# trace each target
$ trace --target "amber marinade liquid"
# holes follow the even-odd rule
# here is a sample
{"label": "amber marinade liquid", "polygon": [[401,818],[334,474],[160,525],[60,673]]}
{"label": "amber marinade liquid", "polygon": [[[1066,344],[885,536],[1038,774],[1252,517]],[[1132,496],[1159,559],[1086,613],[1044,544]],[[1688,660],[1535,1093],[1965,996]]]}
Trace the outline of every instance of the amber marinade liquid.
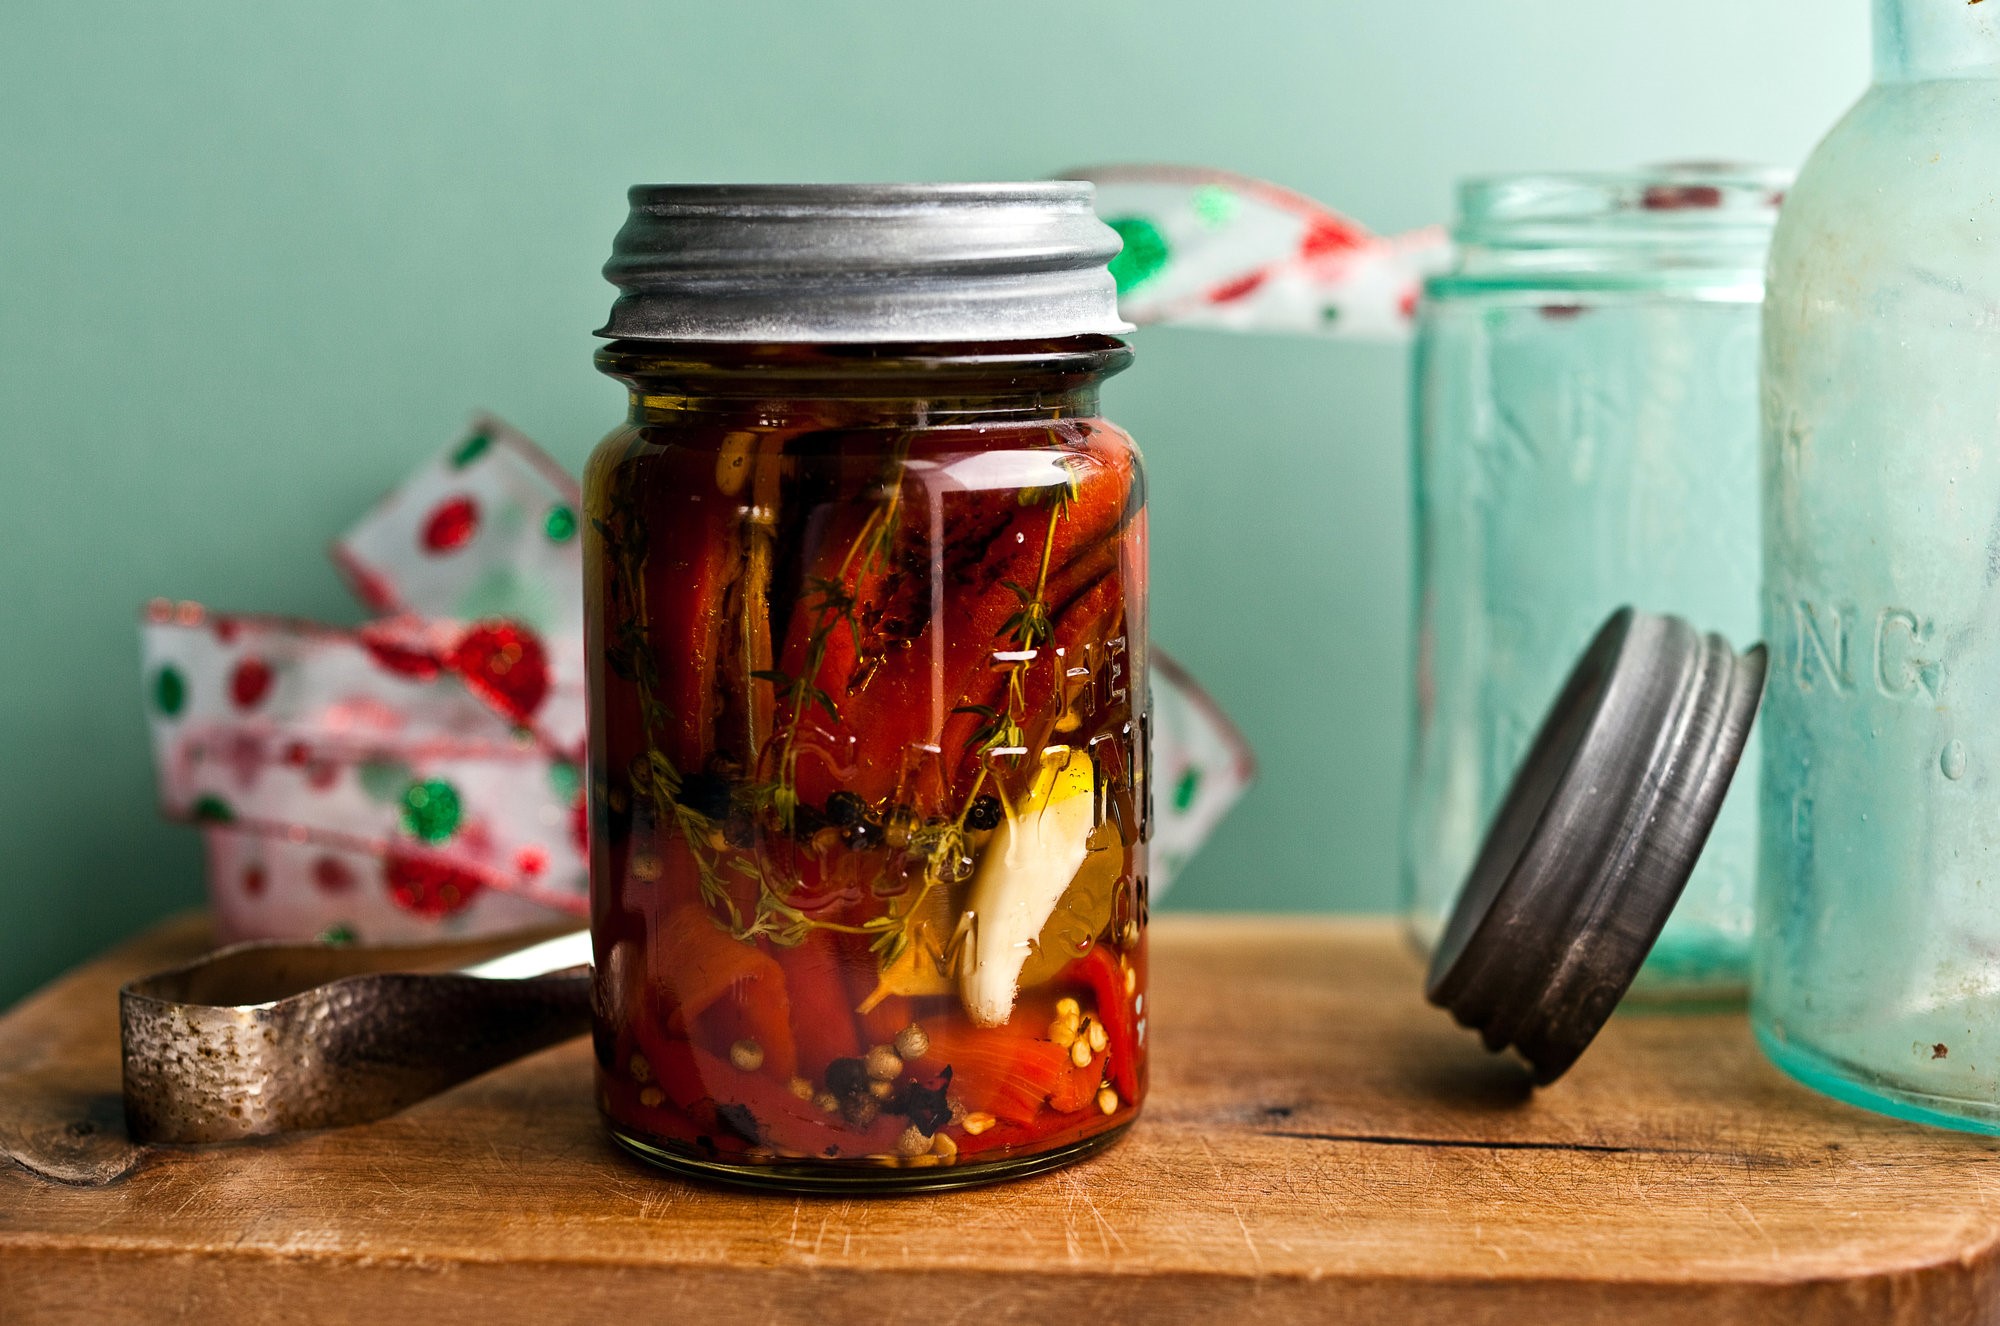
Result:
{"label": "amber marinade liquid", "polygon": [[[956,352],[944,368],[951,394],[914,396],[921,355],[818,368],[812,352],[782,351],[671,373],[615,362],[635,388],[635,420],[600,446],[586,480],[591,696],[591,848],[600,1102],[623,1143],[661,1163],[780,1183],[904,1186],[974,1181],[1057,1162],[1128,1124],[1145,1090],[1145,493],[1136,450],[1127,435],[1094,416],[1094,380],[1124,353],[1100,348],[994,369],[982,355]],[[803,363],[807,380],[751,396],[758,369]]]}

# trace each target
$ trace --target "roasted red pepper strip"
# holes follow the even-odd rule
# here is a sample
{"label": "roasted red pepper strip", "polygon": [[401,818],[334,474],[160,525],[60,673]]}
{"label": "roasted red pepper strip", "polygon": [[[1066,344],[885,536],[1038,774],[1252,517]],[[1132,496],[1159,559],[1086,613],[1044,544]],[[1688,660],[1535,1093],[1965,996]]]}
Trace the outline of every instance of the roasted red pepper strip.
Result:
{"label": "roasted red pepper strip", "polygon": [[712,743],[714,722],[723,697],[716,672],[726,654],[723,637],[727,626],[725,607],[730,581],[737,572],[736,516],[731,504],[713,494],[661,484],[651,486],[662,493],[647,512],[650,543],[643,577],[648,634],[662,683],[661,701],[670,711],[666,753],[683,776],[699,772]]}
{"label": "roasted red pepper strip", "polygon": [[[900,1031],[917,1020],[913,1012],[914,1001],[904,996],[887,996],[860,1017],[862,1030],[869,1046],[891,1043]],[[876,974],[872,967],[856,969],[859,979],[854,984],[868,986],[861,996],[862,1000],[873,990]]]}
{"label": "roasted red pepper strip", "polygon": [[[632,1030],[638,1053],[644,1057],[644,1083],[633,1091],[641,1091],[645,1085],[656,1085],[670,1104],[699,1123],[706,1124],[710,1118],[703,1103],[708,1093],[701,1079],[696,1048],[688,1040],[663,1036],[652,1025],[640,1024]],[[614,1065],[614,1080],[641,1079],[639,1068],[628,1060]]]}
{"label": "roasted red pepper strip", "polygon": [[686,902],[676,907],[660,924],[652,954],[652,980],[670,998],[669,1029],[692,1032],[707,1025],[733,1038],[738,1032],[757,1041],[764,1054],[764,1070],[784,1083],[797,1070],[790,1004],[784,969],[758,945],[740,941],[718,929],[701,902]]}
{"label": "roasted red pepper strip", "polygon": [[835,1059],[858,1056],[862,1051],[841,962],[826,931],[811,933],[799,947],[777,950],[776,961],[783,968],[788,992],[792,1031],[797,1053],[796,1071],[815,1081],[823,1079],[827,1065]]}
{"label": "roasted red pepper strip", "polygon": [[[943,772],[956,773],[964,759],[963,740],[947,745],[940,727],[961,706],[988,702],[997,683],[991,652],[1005,644],[1005,625],[1023,606],[1015,587],[1040,585],[1046,542],[1050,590],[1077,559],[1101,555],[1126,513],[1132,475],[1129,455],[1066,451],[1077,474],[1077,494],[1050,534],[1052,507],[1021,506],[990,546],[990,555],[970,571],[966,586],[949,594],[942,619],[928,621],[912,642],[891,651],[871,672],[852,663],[852,637],[842,646],[835,630],[814,684],[834,697],[842,731],[856,735],[849,759],[801,758],[796,783],[802,799],[815,804],[843,786],[872,802],[893,794],[902,775],[904,752],[940,744]],[[866,612],[869,591],[851,569],[844,581]],[[805,667],[807,655],[800,646],[787,646],[787,666]],[[819,572],[832,579],[844,550],[828,549],[836,564]],[[943,634],[942,666],[927,643]],[[921,813],[937,813],[944,805],[919,803]],[[905,500],[904,506],[921,509],[930,498]],[[960,722],[952,730],[977,730]]]}
{"label": "roasted red pepper strip", "polygon": [[847,1157],[893,1153],[907,1119],[884,1112],[862,1129],[853,1127],[838,1113],[821,1112],[810,1100],[801,1100],[784,1085],[761,1073],[746,1073],[698,1048],[694,1052],[697,1073],[713,1103],[716,1118],[729,1130],[729,1136],[744,1146],[758,1143],[801,1155],[825,1158],[829,1147]]}
{"label": "roasted red pepper strip", "polygon": [[1138,1099],[1138,1071],[1136,1019],[1125,986],[1125,975],[1109,945],[1099,944],[1088,954],[1071,965],[1065,975],[1088,985],[1096,996],[1097,1015],[1106,1030],[1109,1079],[1124,1101],[1131,1102]]}
{"label": "roasted red pepper strip", "polygon": [[918,1076],[939,1076],[947,1066],[953,1071],[951,1093],[971,1112],[983,1112],[1026,1126],[1041,1120],[1050,1134],[1073,1125],[1050,1118],[1050,1113],[1070,1113],[1083,1108],[1094,1096],[1100,1076],[1096,1059],[1081,1069],[1072,1063],[1069,1050],[1043,1037],[1014,1028],[1037,1017],[1039,1013],[1018,1009],[1014,1025],[983,1030],[939,1022],[930,1032],[930,1046],[915,1068]]}
{"label": "roasted red pepper strip", "polygon": [[[693,1144],[704,1138],[717,1150],[739,1153],[758,1143],[800,1156],[828,1158],[829,1154],[850,1157],[891,1153],[908,1120],[887,1112],[857,1129],[839,1113],[821,1111],[812,1101],[799,1099],[787,1086],[762,1073],[744,1073],[727,1061],[684,1040],[659,1036],[649,1028],[638,1029],[634,1043],[646,1061],[649,1082],[641,1085],[632,1079],[630,1063],[620,1063],[608,1089],[616,1094],[619,1117],[633,1118],[658,1135]],[[656,1084],[664,1099],[647,1106],[643,1092]]]}
{"label": "roasted red pepper strip", "polygon": [[[1055,692],[1058,686],[1065,685],[1064,671],[1068,666],[1087,662],[1095,674],[1105,663],[1102,651],[1121,628],[1127,595],[1115,574],[1101,577],[1068,604],[1055,619],[1049,648],[1056,652],[1048,662],[1026,668],[1023,679],[1024,712],[1046,717],[1043,727],[1030,726],[1025,734],[1032,748],[1063,740],[1051,730],[1064,709]],[[945,750],[965,749],[967,764],[959,771],[962,778],[976,755],[968,745],[977,728],[960,726],[983,721],[975,714],[959,714],[947,726],[943,743]],[[1094,703],[1094,696],[1080,698],[1086,708]]]}
{"label": "roasted red pepper strip", "polygon": [[[1068,666],[1084,661],[1084,644],[1102,645],[1122,614],[1125,591],[1114,571],[1117,564],[1117,542],[1107,539],[1049,578],[1044,597],[1050,612],[1053,635],[1034,664],[1024,669],[1023,713],[1058,717],[1051,704],[1052,694]],[[980,754],[971,741],[987,720],[976,707],[997,709],[1006,704],[1008,669],[991,665],[989,654],[988,667],[968,680],[966,692],[947,719],[939,743],[942,752],[956,755],[957,763],[947,767],[947,773],[962,782],[972,774]],[[1046,733],[1031,729],[1028,734],[1033,745]]]}

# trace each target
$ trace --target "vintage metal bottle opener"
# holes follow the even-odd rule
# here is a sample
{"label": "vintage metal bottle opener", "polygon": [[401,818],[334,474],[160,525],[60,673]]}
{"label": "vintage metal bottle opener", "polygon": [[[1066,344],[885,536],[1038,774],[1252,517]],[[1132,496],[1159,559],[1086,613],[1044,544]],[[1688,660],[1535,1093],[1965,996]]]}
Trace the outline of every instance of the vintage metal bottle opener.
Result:
{"label": "vintage metal bottle opener", "polygon": [[296,1130],[333,1127],[379,1119],[492,1068],[587,1031],[590,1017],[589,934],[579,929],[523,947],[519,937],[420,947],[352,948],[266,943],[239,944],[184,966],[134,981],[120,991],[124,1102],[128,1128],[134,1142],[215,1142]]}

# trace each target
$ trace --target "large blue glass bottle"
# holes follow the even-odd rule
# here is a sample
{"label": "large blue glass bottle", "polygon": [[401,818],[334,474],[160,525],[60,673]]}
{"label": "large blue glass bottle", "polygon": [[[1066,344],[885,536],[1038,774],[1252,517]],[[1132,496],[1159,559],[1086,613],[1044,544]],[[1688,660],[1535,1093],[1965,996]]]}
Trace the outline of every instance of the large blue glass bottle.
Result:
{"label": "large blue glass bottle", "polygon": [[1764,715],[1759,912],[1753,979],[1753,1021],[1766,1051],[1788,1072],[1836,1096],[1901,1116],[2000,1132],[2000,131],[2000,5],[1954,0],[1876,0],[1876,83],[1814,153],[1786,203],[1774,242],[1765,316],[1763,405],[1764,635],[1773,657]]}

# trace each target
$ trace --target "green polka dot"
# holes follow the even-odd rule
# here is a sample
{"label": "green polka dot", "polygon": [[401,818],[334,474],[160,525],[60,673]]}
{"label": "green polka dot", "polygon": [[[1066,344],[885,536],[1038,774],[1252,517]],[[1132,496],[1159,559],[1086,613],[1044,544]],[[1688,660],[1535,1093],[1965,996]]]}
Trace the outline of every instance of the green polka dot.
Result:
{"label": "green polka dot", "polygon": [[474,433],[461,444],[451,457],[451,463],[454,469],[462,469],[474,462],[488,449],[491,443],[491,437],[483,430]]}
{"label": "green polka dot", "polygon": [[460,825],[461,807],[457,791],[444,780],[433,779],[412,783],[404,790],[402,814],[404,825],[412,835],[428,843],[438,843],[449,839]]}
{"label": "green polka dot", "polygon": [[550,765],[549,780],[551,789],[558,800],[566,804],[574,802],[580,786],[580,775],[576,765],[567,761],[556,761]]}
{"label": "green polka dot", "polygon": [[1221,227],[1233,219],[1239,207],[1240,200],[1234,192],[1219,186],[1207,186],[1197,191],[1190,202],[1198,220],[1211,229]]}
{"label": "green polka dot", "polygon": [[555,543],[565,543],[574,536],[577,526],[576,513],[566,504],[558,504],[550,509],[545,520],[545,531],[548,538]]}
{"label": "green polka dot", "polygon": [[199,823],[210,824],[227,824],[233,822],[235,817],[230,807],[220,798],[213,795],[204,795],[195,802],[191,811],[192,818]]}
{"label": "green polka dot", "polygon": [[1174,787],[1173,800],[1176,811],[1184,813],[1190,809],[1196,797],[1201,781],[1200,771],[1194,767],[1189,767],[1181,776]]}
{"label": "green polka dot", "polygon": [[1170,253],[1168,242],[1158,227],[1143,217],[1112,218],[1108,223],[1124,242],[1121,251],[1110,263],[1109,269],[1121,294],[1130,291],[1155,275],[1167,264]]}
{"label": "green polka dot", "polygon": [[178,715],[186,703],[186,684],[178,670],[171,666],[164,666],[154,675],[153,698],[155,705],[162,714],[169,717]]}
{"label": "green polka dot", "polygon": [[328,927],[319,934],[318,942],[330,946],[342,947],[354,945],[358,939],[356,932],[349,924],[337,923]]}

